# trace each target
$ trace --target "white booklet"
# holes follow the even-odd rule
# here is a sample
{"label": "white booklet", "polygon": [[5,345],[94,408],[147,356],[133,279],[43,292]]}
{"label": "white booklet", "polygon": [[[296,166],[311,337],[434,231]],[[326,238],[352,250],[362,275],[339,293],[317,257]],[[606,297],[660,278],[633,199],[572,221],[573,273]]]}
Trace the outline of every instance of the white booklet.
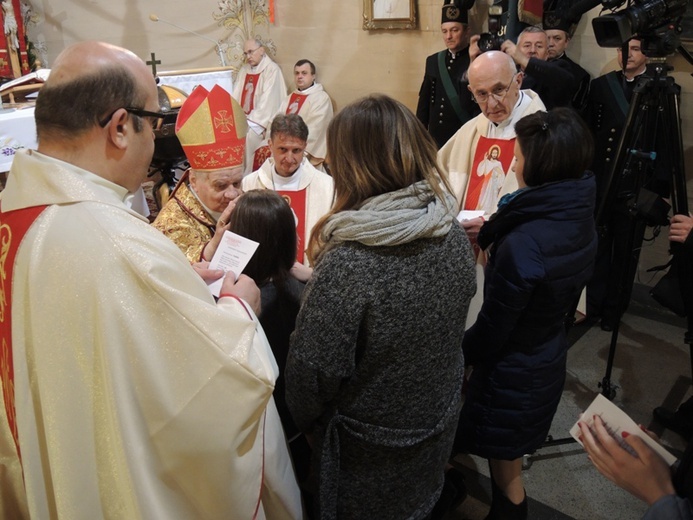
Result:
{"label": "white booklet", "polygon": [[[621,433],[625,431],[632,435],[640,437],[644,442],[665,459],[670,466],[676,461],[676,457],[671,454],[662,446],[645,433],[627,414],[606,398],[602,394],[598,394],[594,400],[585,411],[579,421],[587,424],[590,430],[594,430],[594,416],[599,414],[607,430],[617,443],[632,455],[638,457],[635,452],[623,439]],[[571,436],[577,440],[581,445],[583,444],[579,437],[580,433],[578,422],[570,429]]]}
{"label": "white booklet", "polygon": [[480,217],[483,217],[485,213],[484,210],[462,210],[457,214],[457,219],[460,223],[464,220],[469,220]]}
{"label": "white booklet", "polygon": [[[253,241],[229,231],[225,231],[221,241],[210,263],[209,269],[219,269],[223,270],[227,273],[230,271],[238,278],[250,260],[260,243]],[[223,283],[224,277],[223,277],[207,285],[214,296],[218,297]]]}

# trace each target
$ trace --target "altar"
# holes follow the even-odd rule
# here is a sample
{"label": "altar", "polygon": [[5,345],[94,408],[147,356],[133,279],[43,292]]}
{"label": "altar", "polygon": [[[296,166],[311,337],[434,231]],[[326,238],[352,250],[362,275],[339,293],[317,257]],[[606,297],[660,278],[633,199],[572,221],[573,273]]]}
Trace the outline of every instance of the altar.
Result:
{"label": "altar", "polygon": [[190,69],[186,70],[157,72],[158,84],[163,85],[169,85],[177,88],[189,95],[196,86],[201,85],[209,91],[217,84],[222,87],[230,93],[233,91],[232,67],[218,67],[216,68]]}
{"label": "altar", "polygon": [[15,154],[17,150],[25,148],[30,149],[36,149],[37,145],[36,128],[34,118],[34,106],[29,106],[25,108],[12,108],[0,110],[0,172],[7,172],[10,168]]}

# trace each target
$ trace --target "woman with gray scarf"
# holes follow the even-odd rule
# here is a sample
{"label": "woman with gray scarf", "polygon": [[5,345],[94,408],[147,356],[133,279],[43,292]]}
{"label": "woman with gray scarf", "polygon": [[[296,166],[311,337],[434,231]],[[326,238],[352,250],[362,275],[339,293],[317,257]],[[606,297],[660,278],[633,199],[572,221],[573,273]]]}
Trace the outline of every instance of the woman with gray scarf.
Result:
{"label": "woman with gray scarf", "polygon": [[335,186],[335,201],[330,212],[314,227],[308,248],[316,268],[306,288],[291,345],[286,372],[286,401],[297,425],[313,439],[313,473],[317,484],[317,518],[421,519],[429,516],[440,494],[460,408],[463,361],[461,346],[469,301],[475,291],[474,261],[468,237],[455,221],[456,205],[436,162],[436,145],[419,121],[404,105],[382,94],[362,99],[343,109],[331,122],[327,135],[328,155]]}

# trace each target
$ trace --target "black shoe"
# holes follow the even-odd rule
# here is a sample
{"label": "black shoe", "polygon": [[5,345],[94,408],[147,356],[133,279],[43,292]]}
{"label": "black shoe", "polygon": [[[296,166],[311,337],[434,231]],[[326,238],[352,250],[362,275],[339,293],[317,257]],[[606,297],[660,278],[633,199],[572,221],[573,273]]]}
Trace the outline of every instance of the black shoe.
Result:
{"label": "black shoe", "polygon": [[680,408],[675,413],[663,407],[658,407],[654,409],[653,414],[655,420],[669,430],[679,434],[688,440],[693,436],[693,414]]}
{"label": "black shoe", "polygon": [[467,497],[467,491],[464,476],[461,471],[453,467],[446,471],[443,489],[439,498],[430,515],[430,520],[442,520],[449,513],[457,509]]}
{"label": "black shoe", "polygon": [[508,499],[497,487],[492,497],[491,508],[487,516],[484,520],[527,520],[528,516],[528,506],[526,493],[523,501],[519,504],[515,504]]}

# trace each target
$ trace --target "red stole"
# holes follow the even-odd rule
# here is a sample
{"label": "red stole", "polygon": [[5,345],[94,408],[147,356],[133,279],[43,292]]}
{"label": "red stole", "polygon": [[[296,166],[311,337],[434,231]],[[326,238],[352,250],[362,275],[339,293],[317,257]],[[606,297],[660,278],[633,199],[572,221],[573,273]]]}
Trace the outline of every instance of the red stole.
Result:
{"label": "red stole", "polygon": [[241,99],[241,105],[246,115],[254,110],[254,102],[255,94],[259,80],[261,74],[252,74],[248,73],[245,78]]}
{"label": "red stole", "polygon": [[3,390],[3,398],[9,426],[14,440],[18,455],[21,459],[16,418],[13,359],[11,331],[12,297],[12,283],[15,258],[20,244],[27,231],[46,206],[37,206],[4,213],[0,211],[0,355],[0,380]]}
{"label": "red stole", "polygon": [[[479,167],[483,160],[487,166],[491,162],[500,162],[502,166],[503,177],[509,173],[513,174],[510,169],[514,155],[514,147],[515,139],[496,139],[488,138],[481,136],[476,147],[471,169],[469,173],[469,182],[463,206],[465,210],[485,209],[480,206],[480,199],[486,185],[493,181],[490,171],[484,172],[487,174],[479,175],[478,173]],[[495,193],[494,207],[498,200],[498,193]],[[493,149],[497,152],[493,154]],[[484,170],[484,164],[481,169]],[[500,185],[498,189],[500,192]]]}
{"label": "red stole", "polygon": [[306,211],[306,198],[307,188],[296,191],[277,191],[287,202],[292,209],[298,222],[297,225],[297,233],[298,237],[297,244],[297,260],[299,263],[303,263],[304,252],[306,241],[306,224],[307,220]]}
{"label": "red stole", "polygon": [[308,96],[300,93],[295,92],[290,95],[288,106],[287,105],[286,114],[298,114]]}

